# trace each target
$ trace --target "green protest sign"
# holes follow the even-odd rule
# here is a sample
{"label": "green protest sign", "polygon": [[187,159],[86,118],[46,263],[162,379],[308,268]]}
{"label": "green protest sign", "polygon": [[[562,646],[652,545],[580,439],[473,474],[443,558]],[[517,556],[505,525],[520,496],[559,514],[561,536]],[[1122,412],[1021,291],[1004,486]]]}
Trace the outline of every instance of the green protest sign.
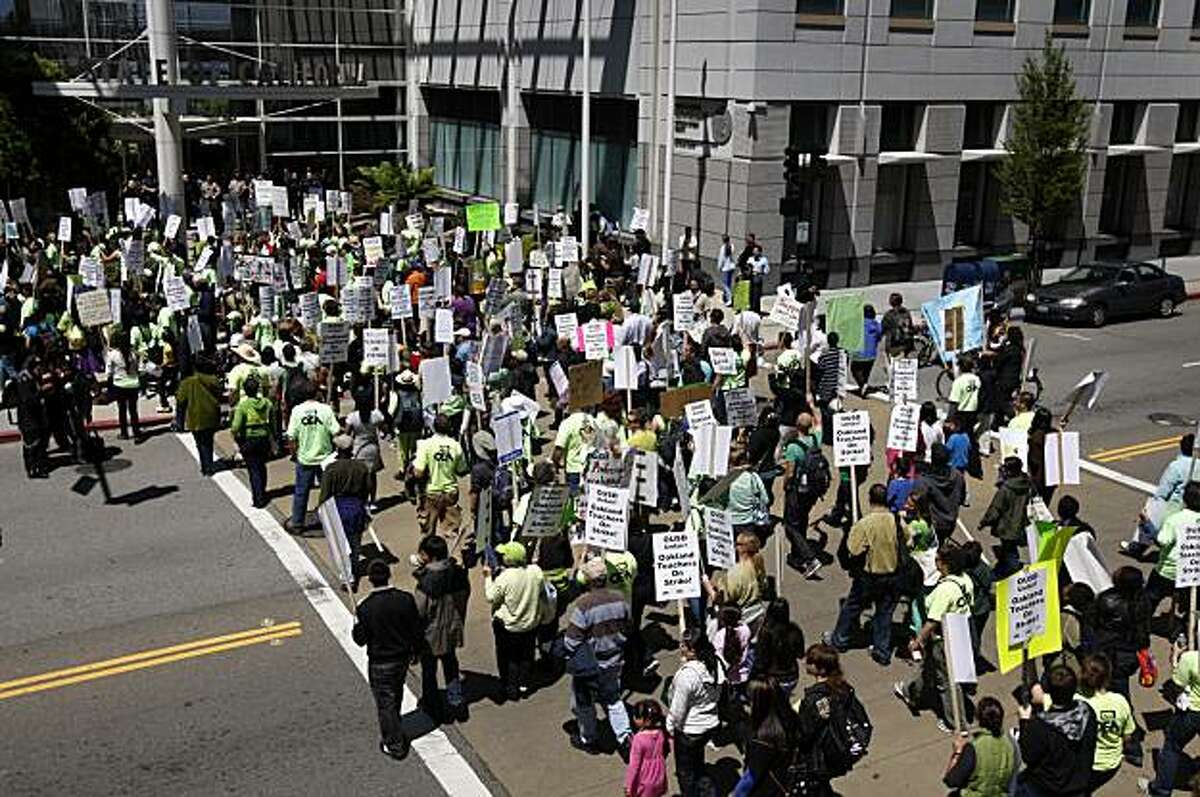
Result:
{"label": "green protest sign", "polygon": [[829,297],[826,302],[826,332],[837,332],[839,339],[839,346],[852,354],[861,351],[864,346],[864,318],[863,313],[864,299],[861,293]]}
{"label": "green protest sign", "polygon": [[498,202],[468,204],[466,208],[467,228],[469,232],[478,232],[499,230],[501,226],[500,209]]}

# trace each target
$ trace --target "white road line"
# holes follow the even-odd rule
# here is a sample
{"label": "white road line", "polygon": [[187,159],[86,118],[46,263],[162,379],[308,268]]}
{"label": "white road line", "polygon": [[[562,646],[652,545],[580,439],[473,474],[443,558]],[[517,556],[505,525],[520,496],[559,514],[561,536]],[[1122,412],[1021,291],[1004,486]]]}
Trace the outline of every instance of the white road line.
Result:
{"label": "white road line", "polygon": [[1079,463],[1081,469],[1103,478],[1119,483],[1132,489],[1153,495],[1157,489],[1156,485],[1137,479],[1082,458]]}
{"label": "white road line", "polygon": [[1196,367],[1200,367],[1200,361],[1194,361],[1192,362],[1183,363],[1181,367],[1185,369]]}
{"label": "white road line", "polygon": [[[976,541],[961,519],[956,518],[956,523],[958,528],[969,541],[974,542]],[[986,564],[990,567],[992,563],[986,554],[987,553],[981,553],[981,557]]]}
{"label": "white road line", "polygon": [[[284,530],[269,511],[252,508],[249,490],[231,471],[220,471],[212,478],[273,552],[300,588],[331,634],[366,681],[367,677],[367,656],[364,648],[358,646],[351,637],[353,615],[295,539]],[[474,771],[441,730],[435,729],[412,741],[412,748],[449,795],[490,795],[489,791]],[[416,710],[417,698],[405,685],[401,710],[406,713]],[[176,438],[196,460],[197,452],[191,435],[177,434]]]}
{"label": "white road line", "polygon": [[1092,338],[1076,333],[1070,332],[1054,332],[1058,336],[1083,341],[1091,341]]}

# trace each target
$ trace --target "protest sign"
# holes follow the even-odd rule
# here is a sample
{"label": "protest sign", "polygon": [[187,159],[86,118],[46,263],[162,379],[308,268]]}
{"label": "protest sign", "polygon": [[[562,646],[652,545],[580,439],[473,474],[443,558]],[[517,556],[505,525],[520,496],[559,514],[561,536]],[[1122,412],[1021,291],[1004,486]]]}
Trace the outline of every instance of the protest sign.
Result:
{"label": "protest sign", "polygon": [[568,370],[569,394],[569,408],[573,411],[588,408],[599,404],[603,398],[602,375],[603,368],[601,361],[592,361],[570,366]]}
{"label": "protest sign", "polygon": [[315,293],[306,293],[299,296],[300,314],[300,320],[305,329],[310,330],[315,330],[320,320],[320,308],[319,304],[320,298],[319,294]]}
{"label": "protest sign", "polygon": [[569,313],[557,314],[554,317],[556,333],[559,338],[567,338],[572,341],[576,339],[577,330],[579,326],[577,315],[573,312]]}
{"label": "protest sign", "polygon": [[1072,536],[1061,559],[1072,581],[1088,584],[1092,589],[1094,594],[1098,595],[1113,586],[1110,570],[1106,564],[1092,535],[1085,533]]}
{"label": "protest sign", "polygon": [[897,358],[891,360],[891,399],[892,403],[915,402],[919,401],[918,378],[918,360],[914,358]]}
{"label": "protest sign", "polygon": [[466,236],[467,230],[461,226],[455,228],[452,249],[456,254],[461,255],[465,253],[466,249]]}
{"label": "protest sign", "polygon": [[449,359],[445,356],[441,357],[422,360],[419,368],[422,390],[422,397],[423,405],[428,406],[442,403],[451,397],[452,393]]}
{"label": "protest sign", "polygon": [[720,478],[729,472],[729,457],[732,440],[733,427],[710,424],[691,428],[690,433],[693,439],[693,455],[688,477],[705,476]]}
{"label": "protest sign", "polygon": [[[405,217],[405,221],[406,229],[411,231],[418,232],[422,231],[424,227],[424,218],[421,213],[414,213],[410,212]],[[410,202],[410,211],[413,207]]]}
{"label": "protest sign", "polygon": [[199,352],[204,350],[205,346],[198,316],[194,315],[188,315],[186,334],[189,346],[193,352]]}
{"label": "protest sign", "polygon": [[558,259],[561,263],[577,263],[579,260],[579,245],[577,239],[572,236],[563,236],[556,248]]}
{"label": "protest sign", "polygon": [[77,187],[68,189],[68,194],[69,204],[72,210],[79,213],[83,213],[86,207],[87,193],[86,187]]}
{"label": "protest sign", "polygon": [[104,272],[100,264],[96,259],[89,257],[81,257],[79,263],[79,271],[83,285],[94,287],[105,287],[105,279]]}
{"label": "protest sign", "polygon": [[1182,526],[1176,543],[1177,549],[1177,564],[1175,586],[1179,589],[1200,586],[1200,523],[1193,521]]}
{"label": "protest sign", "polygon": [[529,261],[531,268],[544,270],[550,268],[549,260],[544,250],[538,249],[533,249],[529,254]]}
{"label": "protest sign", "polygon": [[18,224],[24,224],[31,227],[27,211],[26,200],[23,198],[11,199],[9,204],[12,220]]}
{"label": "protest sign", "polygon": [[701,592],[700,559],[696,532],[689,530],[653,534],[655,589],[656,600],[661,601],[686,599],[699,597]]}
{"label": "protest sign", "polygon": [[1029,659],[1061,650],[1062,644],[1057,576],[1058,564],[1054,562],[1039,562],[996,584],[996,639],[1001,673],[1007,673],[1022,663],[1022,647],[1026,648]]}
{"label": "protest sign", "polygon": [[721,392],[724,403],[726,421],[730,426],[754,428],[758,425],[756,402],[753,394],[750,388],[729,388]]}
{"label": "protest sign", "polygon": [[532,268],[524,272],[525,291],[534,302],[540,303],[542,292],[543,272],[537,268]]}
{"label": "protest sign", "polygon": [[336,214],[341,212],[341,207],[340,192],[333,189],[325,189],[325,204],[327,211],[331,214]]}
{"label": "protest sign", "polygon": [[329,549],[331,562],[340,580],[349,588],[355,583],[351,551],[337,506],[336,498],[329,498],[318,507],[318,515]]}
{"label": "protest sign", "polygon": [[379,236],[370,236],[362,240],[365,260],[368,267],[372,267],[376,265],[383,256],[383,251],[382,238]]}
{"label": "protest sign", "polygon": [[560,362],[555,361],[550,364],[549,373],[550,379],[558,397],[564,397],[568,395],[569,389],[569,380],[567,375]]}
{"label": "protest sign", "polygon": [[630,502],[637,504],[641,504],[655,509],[658,504],[658,467],[659,461],[657,453],[637,450],[630,450],[630,473],[629,482]]}
{"label": "protest sign", "polygon": [[349,323],[344,321],[321,321],[318,326],[320,341],[319,355],[321,364],[327,365],[346,361],[348,356],[350,329]]}
{"label": "protest sign", "polygon": [[699,401],[712,399],[712,386],[703,382],[670,390],[664,391],[660,400],[660,411],[664,418],[673,419],[683,416],[687,405]]}
{"label": "protest sign", "polygon": [[676,330],[684,330],[692,327],[695,322],[694,313],[694,298],[690,292],[684,292],[673,295],[673,304],[674,322]]}
{"label": "protest sign", "polygon": [[202,216],[196,219],[196,223],[197,237],[203,242],[216,237],[216,233],[215,222],[211,216]]}
{"label": "protest sign", "polygon": [[915,452],[918,446],[920,405],[912,403],[893,404],[891,412],[887,443],[888,448],[902,451]]}
{"label": "protest sign", "polygon": [[652,285],[656,280],[658,265],[658,257],[645,252],[638,258],[638,284],[644,286]]}
{"label": "protest sign", "polygon": [[94,289],[95,290],[75,292],[74,296],[76,309],[78,313],[81,324],[86,327],[102,326],[113,322],[112,310],[109,295],[106,290]]}
{"label": "protest sign", "polygon": [[509,242],[505,246],[505,255],[506,269],[508,273],[518,273],[524,269],[522,243],[519,238]]}
{"label": "protest sign", "polygon": [[271,180],[256,180],[253,180],[254,199],[257,207],[269,207],[273,204],[274,186]]}
{"label": "protest sign", "polygon": [[605,360],[612,344],[612,331],[610,323],[602,320],[593,320],[582,326],[578,332],[582,339],[582,349],[587,360]]}
{"label": "protest sign", "polygon": [[166,298],[168,309],[178,312],[188,307],[187,289],[183,279],[177,276],[168,276],[163,279],[163,291]]}
{"label": "protest sign", "polygon": [[275,290],[273,285],[260,285],[258,289],[260,314],[265,318],[271,321],[276,320],[275,303]]}
{"label": "protest sign", "polygon": [[289,200],[288,191],[286,186],[272,186],[271,198],[272,216],[278,218],[290,218]]}
{"label": "protest sign", "polygon": [[59,220],[57,234],[57,238],[60,243],[69,243],[72,238],[72,218],[69,216],[62,216]]}
{"label": "protest sign", "polygon": [[385,211],[380,213],[379,220],[378,229],[380,236],[390,236],[395,235],[392,224],[392,213]]}
{"label": "protest sign", "polygon": [[390,291],[390,302],[391,316],[392,320],[412,318],[413,313],[411,291],[410,287],[406,284],[393,285]]}
{"label": "protest sign", "polygon": [[478,232],[498,230],[501,226],[499,203],[494,202],[467,204],[466,209],[467,231]]}
{"label": "protest sign", "polygon": [[109,300],[112,323],[120,325],[122,322],[122,294],[121,289],[117,288],[107,289]]}
{"label": "protest sign", "polygon": [[870,425],[869,414],[865,411],[837,412],[833,417],[834,434],[833,438],[834,460],[835,467],[842,467],[862,465],[869,465],[871,460]]}
{"label": "protest sign", "polygon": [[518,224],[519,210],[519,205],[516,203],[505,203],[504,210],[504,226],[512,226]]}
{"label": "protest sign", "polygon": [[[193,272],[197,273],[205,270],[211,260],[213,252],[210,247],[205,246],[201,251],[193,267]],[[303,282],[303,277],[301,273],[301,278],[294,283],[298,286]],[[298,259],[295,261],[302,264],[302,262]]]}
{"label": "protest sign", "polygon": [[638,386],[638,363],[634,346],[621,345],[614,351],[614,389],[620,391],[629,391],[636,390]]}
{"label": "protest sign", "polygon": [[705,527],[706,559],[709,566],[720,569],[729,570],[735,563],[735,544],[730,513],[724,510],[713,507],[704,507]]}
{"label": "protest sign", "polygon": [[418,288],[418,301],[417,310],[420,318],[433,318],[436,307],[436,295],[434,286],[425,285]]}
{"label": "protest sign", "polygon": [[839,339],[839,347],[849,352],[858,352],[864,348],[864,317],[863,312],[864,298],[861,292],[830,297],[826,301],[826,332],[837,332]]}
{"label": "protest sign", "polygon": [[536,484],[530,498],[522,529],[522,536],[529,538],[550,537],[558,535],[563,525],[563,513],[568,497],[568,489],[566,484]]}
{"label": "protest sign", "polygon": [[586,489],[588,506],[584,532],[584,540],[587,544],[610,550],[626,551],[626,543],[628,524],[629,500],[628,489],[593,483],[588,483]]}
{"label": "protest sign", "polygon": [[949,670],[954,683],[976,683],[978,679],[975,664],[975,652],[973,647],[969,615],[962,613],[945,613],[941,621]]}
{"label": "protest sign", "polygon": [[718,375],[736,375],[737,371],[737,356],[732,348],[714,347],[710,347],[708,350],[709,357],[714,373]]}
{"label": "protest sign", "polygon": [[504,465],[522,458],[523,453],[523,438],[520,414],[516,410],[493,416],[491,423],[492,432],[494,437],[499,464]]}
{"label": "protest sign", "polygon": [[387,368],[389,364],[389,349],[391,345],[390,330],[383,328],[367,328],[362,330],[363,352],[363,364],[368,367],[375,368]]}
{"label": "protest sign", "polygon": [[1046,486],[1065,485],[1079,485],[1080,479],[1079,432],[1063,432],[1046,434],[1044,444],[1045,470],[1045,482]]}
{"label": "protest sign", "polygon": [[707,425],[715,425],[717,422],[715,417],[710,399],[704,399],[687,404],[684,409],[689,427],[693,429]]}
{"label": "protest sign", "polygon": [[487,410],[484,389],[484,380],[482,368],[477,362],[469,361],[465,364],[465,381],[467,386],[468,398],[473,409],[479,412],[483,412]]}
{"label": "protest sign", "polygon": [[632,215],[629,227],[630,231],[635,231],[639,230],[646,231],[650,223],[650,214],[648,209],[634,207],[632,211]]}
{"label": "protest sign", "polygon": [[451,310],[447,308],[438,308],[435,310],[434,327],[434,343],[449,344],[453,342],[453,314]]}
{"label": "protest sign", "polygon": [[422,242],[422,256],[428,266],[430,266],[442,260],[442,253],[440,243],[438,237],[425,237]]}
{"label": "protest sign", "polygon": [[171,213],[168,218],[164,228],[164,239],[170,241],[176,238],[182,222],[182,217]]}
{"label": "protest sign", "polygon": [[793,333],[801,326],[802,318],[805,306],[789,295],[778,295],[768,317],[770,321],[776,324],[784,330]]}

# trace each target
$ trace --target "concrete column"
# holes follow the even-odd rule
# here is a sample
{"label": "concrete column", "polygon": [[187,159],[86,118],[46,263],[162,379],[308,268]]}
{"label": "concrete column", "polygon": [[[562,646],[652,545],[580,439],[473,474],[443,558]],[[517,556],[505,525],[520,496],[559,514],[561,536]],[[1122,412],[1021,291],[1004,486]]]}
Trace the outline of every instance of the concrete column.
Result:
{"label": "concrete column", "polygon": [[[178,100],[175,107],[168,98],[154,98],[152,102],[159,197],[159,214],[163,217],[171,213],[182,213],[184,206],[182,175],[182,133],[178,116]],[[157,85],[173,85],[179,83],[179,71],[174,0],[147,0],[148,39],[153,83]]]}

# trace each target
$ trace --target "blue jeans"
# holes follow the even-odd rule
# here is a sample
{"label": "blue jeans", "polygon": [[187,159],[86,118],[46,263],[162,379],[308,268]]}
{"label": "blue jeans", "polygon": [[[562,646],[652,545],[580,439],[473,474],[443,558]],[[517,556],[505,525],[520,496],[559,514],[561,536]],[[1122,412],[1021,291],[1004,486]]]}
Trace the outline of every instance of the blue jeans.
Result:
{"label": "blue jeans", "polygon": [[1166,731],[1165,740],[1158,761],[1156,776],[1150,786],[1149,791],[1151,795],[1169,797],[1172,793],[1183,750],[1200,732],[1200,711],[1175,711]]}
{"label": "blue jeans", "polygon": [[1022,566],[1018,544],[1016,541],[1002,541],[997,545],[992,547],[997,557],[997,563],[994,569],[994,576],[997,581],[1004,579],[1020,570]]}
{"label": "blue jeans", "polygon": [[722,271],[722,287],[724,303],[730,305],[732,299],[733,283],[735,270]]}
{"label": "blue jeans", "polygon": [[857,627],[863,609],[870,605],[874,607],[872,622],[872,653],[881,660],[890,661],[891,653],[891,626],[897,599],[891,575],[865,574],[854,579],[849,592],[841,607],[831,640],[834,647],[844,649],[849,647],[851,627]]}
{"label": "blue jeans", "polygon": [[581,491],[581,473],[565,473],[565,482],[568,488],[568,492],[569,496],[574,497],[578,496]]}
{"label": "blue jeans", "polygon": [[578,720],[580,736],[586,741],[593,742],[597,740],[597,720],[595,706],[598,702],[605,707],[610,725],[616,739],[619,743],[630,737],[632,732],[628,715],[621,696],[620,667],[601,671],[597,676],[572,677],[570,701],[572,710]]}
{"label": "blue jeans", "polygon": [[298,462],[295,466],[295,478],[291,517],[291,524],[298,528],[303,526],[305,519],[310,492],[319,479],[320,465],[304,465]]}
{"label": "blue jeans", "polygon": [[197,450],[201,473],[206,476],[212,475],[215,471],[214,464],[214,443],[215,429],[210,429],[191,431]]}

